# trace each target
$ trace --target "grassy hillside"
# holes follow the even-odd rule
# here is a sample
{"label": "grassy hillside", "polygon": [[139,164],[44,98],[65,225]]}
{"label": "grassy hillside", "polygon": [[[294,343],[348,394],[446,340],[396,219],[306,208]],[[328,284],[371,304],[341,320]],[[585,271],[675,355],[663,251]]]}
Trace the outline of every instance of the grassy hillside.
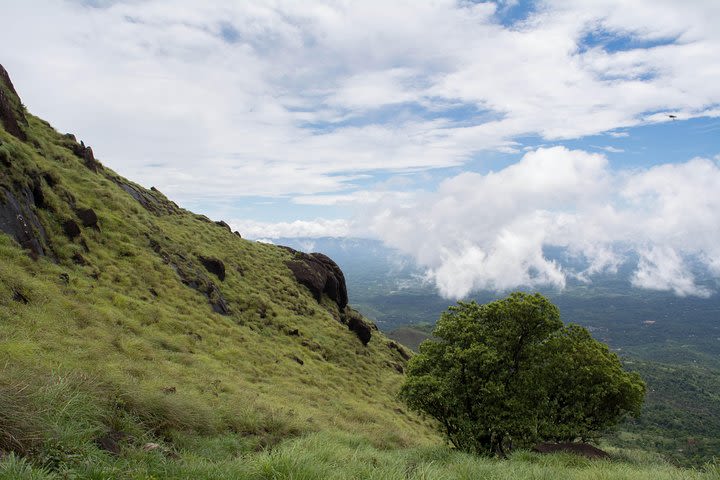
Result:
{"label": "grassy hillside", "polygon": [[544,458],[521,452],[510,462],[474,459],[448,450],[428,422],[407,411],[394,397],[403,379],[404,351],[375,330],[367,345],[348,325],[365,322],[328,295],[316,297],[298,281],[287,264],[302,258],[284,248],[244,240],[223,225],[179,208],[157,191],[143,189],[101,166],[87,146],[53,130],[50,125],[26,112],[7,82],[0,81],[0,115],[0,219],[5,232],[0,237],[0,479],[56,478],[475,478],[484,472],[497,478],[610,478],[714,478],[715,465],[704,472],[684,471],[618,453],[616,463],[595,463],[563,457]]}

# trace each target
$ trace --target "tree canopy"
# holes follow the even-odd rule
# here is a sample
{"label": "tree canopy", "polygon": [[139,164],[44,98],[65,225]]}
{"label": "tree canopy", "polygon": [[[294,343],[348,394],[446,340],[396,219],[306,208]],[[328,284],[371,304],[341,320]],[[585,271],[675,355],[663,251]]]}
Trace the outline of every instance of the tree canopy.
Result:
{"label": "tree canopy", "polygon": [[621,420],[625,415],[638,415],[645,395],[645,385],[637,373],[625,372],[618,357],[604,344],[592,338],[586,329],[575,324],[563,325],[558,308],[542,295],[517,292],[504,299],[483,305],[461,302],[442,314],[433,332],[433,338],[422,343],[418,354],[411,359],[401,394],[410,407],[437,419],[450,442],[460,449],[476,453],[503,453],[508,446],[529,446],[538,441],[586,439]]}

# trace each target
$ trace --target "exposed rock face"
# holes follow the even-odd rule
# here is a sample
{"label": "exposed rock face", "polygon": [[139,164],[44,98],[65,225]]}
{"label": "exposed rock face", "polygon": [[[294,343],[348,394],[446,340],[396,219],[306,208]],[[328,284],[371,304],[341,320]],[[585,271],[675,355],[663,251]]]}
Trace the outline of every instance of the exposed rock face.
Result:
{"label": "exposed rock face", "polygon": [[220,280],[224,282],[225,276],[225,267],[223,262],[217,258],[200,256],[199,259],[205,268],[211,273],[217,275]]}
{"label": "exposed rock face", "polygon": [[80,226],[74,220],[70,219],[65,221],[62,226],[64,232],[71,240],[81,235],[81,231]]}
{"label": "exposed rock face", "polygon": [[148,211],[158,216],[176,214],[180,213],[180,209],[175,203],[170,201],[158,190],[153,187],[149,191],[143,188],[129,183],[117,177],[109,178],[116,183],[121,188],[144,207]]}
{"label": "exposed rock face", "polygon": [[609,454],[598,448],[586,443],[568,443],[542,443],[533,447],[532,451],[539,453],[546,454],[560,452],[571,453],[593,459],[605,459],[610,458]]}
{"label": "exposed rock face", "polygon": [[0,96],[0,121],[7,132],[21,140],[26,141],[27,137],[22,127],[27,125],[27,120],[25,117],[23,107],[7,72],[1,64],[0,66]]}
{"label": "exposed rock face", "polygon": [[82,224],[86,227],[96,227],[98,223],[98,217],[93,209],[77,209],[76,213]]}
{"label": "exposed rock face", "polygon": [[45,255],[45,247],[47,243],[47,236],[45,230],[33,210],[34,200],[32,192],[25,188],[17,195],[4,188],[0,187],[0,230],[10,235],[23,247],[27,249],[34,258]]}
{"label": "exposed rock face", "polygon": [[349,309],[351,311],[345,315],[347,323],[349,329],[355,333],[364,345],[367,345],[372,336],[373,325],[368,322],[356,311]]}
{"label": "exposed rock face", "polygon": [[172,267],[178,275],[183,284],[204,294],[207,298],[213,310],[217,313],[228,316],[231,312],[229,307],[221,292],[218,288],[197,265],[190,261],[182,254],[164,248],[155,240],[151,238],[150,243],[151,248],[162,258],[164,262]]}
{"label": "exposed rock face", "polygon": [[378,329],[375,325],[368,321],[358,312],[348,306],[348,297],[346,284],[343,272],[333,260],[321,253],[314,253],[308,254],[283,246],[283,248],[293,253],[294,258],[286,263],[298,282],[308,288],[318,302],[321,302],[323,293],[337,303],[339,314],[339,321],[344,324],[355,333],[365,346],[372,338],[372,331]]}
{"label": "exposed rock face", "polygon": [[220,220],[222,221],[216,221],[215,224],[226,229],[228,232],[232,232],[232,230],[230,226],[224,221]]}
{"label": "exposed rock face", "polygon": [[330,298],[336,302],[341,312],[347,305],[348,299],[346,284],[344,276],[341,270],[335,262],[324,254],[318,253],[306,254],[287,247],[282,247],[294,253],[293,260],[286,262],[298,282],[306,286],[314,296],[319,303],[323,293],[327,294]]}

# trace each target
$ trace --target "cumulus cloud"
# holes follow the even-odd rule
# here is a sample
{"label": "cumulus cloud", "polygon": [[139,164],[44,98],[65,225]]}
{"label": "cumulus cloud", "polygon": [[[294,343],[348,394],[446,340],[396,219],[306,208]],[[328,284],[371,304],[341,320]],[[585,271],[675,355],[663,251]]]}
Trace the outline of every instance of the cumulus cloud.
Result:
{"label": "cumulus cloud", "polygon": [[[412,171],[462,165],[483,150],[514,151],[518,137],[533,135],[552,140],[573,138],[666,120],[670,111],[682,118],[714,114],[720,101],[720,75],[716,54],[720,47],[718,2],[678,2],[670,0],[539,1],[529,17],[508,25],[499,20],[516,2],[398,1],[322,2],[242,2],[171,0],[86,2],[41,0],[28,2],[18,0],[3,3],[3,16],[10,19],[0,31],[1,56],[30,108],[63,130],[79,133],[108,165],[145,184],[154,184],[180,201],[207,196],[310,195],[357,188],[358,173]],[[606,38],[619,40],[620,49],[606,48]],[[473,114],[457,116],[458,108]]]}
{"label": "cumulus cloud", "polygon": [[[631,251],[641,256],[631,282],[637,287],[672,291],[679,295],[707,296],[710,292],[697,284],[688,259],[698,260],[717,274],[720,263],[720,218],[717,214],[720,209],[720,167],[713,160],[697,158],[681,164],[661,165],[643,170],[613,171],[604,155],[554,146],[526,153],[517,164],[486,174],[464,173],[444,181],[435,192],[418,196],[412,205],[387,204],[365,219],[374,233],[388,244],[413,257],[424,267],[443,295],[460,298],[477,289],[503,290],[523,286],[551,285],[562,289],[568,276],[587,279],[598,272],[614,272]],[[585,262],[586,266],[581,272],[567,270],[544,254],[544,248],[561,247]]]}

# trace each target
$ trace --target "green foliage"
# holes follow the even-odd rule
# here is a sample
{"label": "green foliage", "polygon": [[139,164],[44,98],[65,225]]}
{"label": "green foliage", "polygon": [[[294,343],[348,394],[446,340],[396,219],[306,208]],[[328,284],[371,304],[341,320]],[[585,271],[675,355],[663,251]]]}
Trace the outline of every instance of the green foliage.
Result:
{"label": "green foliage", "polygon": [[448,440],[457,448],[474,453],[503,453],[506,445],[528,446],[539,440],[571,440],[578,437],[585,438],[619,421],[626,414],[638,414],[645,392],[644,384],[638,375],[624,371],[618,358],[603,344],[593,339],[585,329],[576,325],[562,326],[558,309],[540,294],[528,295],[517,291],[505,299],[483,305],[462,302],[443,313],[433,333],[435,338],[422,342],[419,354],[411,360],[401,395],[412,409],[425,413],[439,421]]}

